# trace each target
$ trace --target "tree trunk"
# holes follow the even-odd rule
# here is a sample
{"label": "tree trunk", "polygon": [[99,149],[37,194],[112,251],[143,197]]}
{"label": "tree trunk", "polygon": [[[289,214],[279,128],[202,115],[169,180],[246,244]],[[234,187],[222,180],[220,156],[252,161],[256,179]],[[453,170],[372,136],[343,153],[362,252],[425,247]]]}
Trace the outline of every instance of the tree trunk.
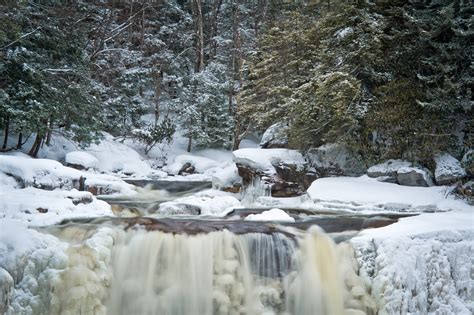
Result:
{"label": "tree trunk", "polygon": [[21,131],[18,136],[18,139],[16,149],[18,150],[22,148],[23,142],[22,144],[23,138],[23,134]]}
{"label": "tree trunk", "polygon": [[145,26],[145,10],[144,8],[142,12],[141,25],[141,34],[140,43],[142,51],[143,49],[144,44]]}
{"label": "tree trunk", "polygon": [[216,55],[217,46],[217,42],[213,39],[217,34],[217,25],[218,15],[220,11],[220,8],[222,4],[222,0],[214,0],[213,10],[213,14],[211,22],[211,33],[210,37],[209,54],[209,60],[212,60]]}
{"label": "tree trunk", "polygon": [[204,67],[204,54],[203,50],[204,50],[203,28],[202,5],[201,0],[193,0],[193,12],[195,23],[195,31],[196,41],[195,45],[196,51],[196,56],[195,73],[198,73],[202,71]]}
{"label": "tree trunk", "polygon": [[53,126],[53,121],[51,117],[49,120],[49,125],[46,137],[46,142],[44,143],[48,146],[50,146],[52,132]]}
{"label": "tree trunk", "polygon": [[187,152],[191,152],[192,146],[192,132],[191,127],[192,123],[190,120],[189,127],[189,132],[188,139]]}
{"label": "tree trunk", "polygon": [[154,97],[155,99],[155,114],[154,127],[156,128],[158,125],[158,123],[160,115],[160,109],[159,98],[161,94],[162,77],[163,75],[162,69],[162,65],[161,64],[158,73],[155,73],[154,77],[155,93]]}
{"label": "tree trunk", "polygon": [[[194,73],[199,73],[203,71],[204,67],[204,50],[203,27],[202,4],[201,0],[193,0],[192,4],[193,4],[192,8],[194,21],[195,31],[195,46],[196,56],[195,69]],[[187,151],[190,152],[192,147],[192,140],[193,136],[192,127],[192,117],[190,117],[188,133],[188,142]],[[197,90],[196,83],[192,83],[196,86],[193,87],[193,95],[192,99],[194,103],[195,102]]]}
{"label": "tree trunk", "polygon": [[36,158],[38,153],[43,139],[43,135],[41,133],[37,133],[35,140],[28,154],[32,157]]}
{"label": "tree trunk", "polygon": [[10,122],[10,118],[8,115],[5,120],[4,134],[4,138],[2,148],[2,150],[6,150],[8,140],[9,132]]}

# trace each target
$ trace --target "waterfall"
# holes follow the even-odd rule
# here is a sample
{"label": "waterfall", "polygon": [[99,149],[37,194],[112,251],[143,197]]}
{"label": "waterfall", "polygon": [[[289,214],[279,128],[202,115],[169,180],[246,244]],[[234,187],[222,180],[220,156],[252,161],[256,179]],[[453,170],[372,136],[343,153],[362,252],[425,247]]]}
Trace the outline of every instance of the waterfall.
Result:
{"label": "waterfall", "polygon": [[254,206],[259,204],[259,199],[262,197],[271,197],[271,186],[260,179],[260,177],[256,177],[252,179],[251,184],[243,188],[241,192],[241,202],[244,206],[249,207]]}
{"label": "waterfall", "polygon": [[317,229],[313,229],[304,236],[294,237],[279,233],[270,234],[252,233],[237,235],[226,230],[192,236],[159,232],[134,231],[121,233],[112,253],[112,282],[107,307],[107,314],[171,314],[175,315],[250,314],[264,314],[335,315],[343,313],[343,294],[342,281],[337,269],[335,246],[331,239]]}

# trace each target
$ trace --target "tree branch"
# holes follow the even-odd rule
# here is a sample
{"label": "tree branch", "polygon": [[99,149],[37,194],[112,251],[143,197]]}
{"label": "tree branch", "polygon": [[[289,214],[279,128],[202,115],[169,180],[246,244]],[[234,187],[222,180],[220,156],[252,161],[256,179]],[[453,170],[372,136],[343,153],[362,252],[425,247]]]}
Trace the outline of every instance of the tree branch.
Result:
{"label": "tree branch", "polygon": [[36,29],[28,33],[23,35],[17,39],[10,43],[0,48],[2,50],[11,46],[30,35],[34,33],[43,27],[37,27]]}

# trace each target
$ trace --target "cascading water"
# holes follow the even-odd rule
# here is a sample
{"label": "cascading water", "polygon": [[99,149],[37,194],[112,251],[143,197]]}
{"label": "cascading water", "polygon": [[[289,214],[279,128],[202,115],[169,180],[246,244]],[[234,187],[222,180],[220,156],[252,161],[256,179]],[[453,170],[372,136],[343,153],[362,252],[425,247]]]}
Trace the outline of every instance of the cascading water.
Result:
{"label": "cascading water", "polygon": [[112,254],[112,282],[107,307],[107,314],[171,314],[175,315],[238,314],[294,314],[307,315],[326,314],[335,315],[343,313],[343,294],[342,281],[336,267],[336,256],[332,240],[315,228],[300,239],[280,233],[269,234],[253,233],[237,235],[226,230],[192,236],[159,232],[134,231],[121,234]]}
{"label": "cascading water", "polygon": [[241,200],[242,205],[248,207],[255,206],[258,202],[261,197],[271,197],[271,186],[263,181],[258,177],[252,179],[251,184],[243,188],[241,192],[242,197]]}

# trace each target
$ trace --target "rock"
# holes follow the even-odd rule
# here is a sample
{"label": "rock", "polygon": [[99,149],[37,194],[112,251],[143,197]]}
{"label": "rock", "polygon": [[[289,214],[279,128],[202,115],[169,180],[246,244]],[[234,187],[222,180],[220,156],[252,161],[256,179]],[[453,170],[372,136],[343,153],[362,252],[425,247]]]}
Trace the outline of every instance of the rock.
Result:
{"label": "rock", "polygon": [[461,161],[461,164],[464,168],[469,176],[472,178],[474,178],[474,150],[471,149],[465,153]]}
{"label": "rock", "polygon": [[458,193],[464,196],[470,197],[474,197],[474,180],[472,180],[467,182],[461,186],[458,187],[457,190]]}
{"label": "rock", "polygon": [[269,127],[264,133],[261,140],[260,145],[261,148],[288,148],[288,137],[287,133],[289,128],[285,123],[276,123]]}
{"label": "rock", "polygon": [[316,175],[307,171],[307,163],[302,155],[298,151],[285,149],[241,149],[234,152],[234,161],[237,167],[239,176],[242,177],[242,182],[244,187],[251,185],[257,178],[266,184],[271,186],[272,196],[279,197],[289,197],[298,196],[304,193],[311,183],[312,179]]}
{"label": "rock", "polygon": [[162,214],[171,215],[200,215],[201,213],[201,208],[198,206],[189,204],[181,203],[170,202],[166,202],[161,204],[158,210],[158,213]]}
{"label": "rock", "polygon": [[80,170],[92,168],[98,167],[97,166],[99,162],[97,158],[88,153],[80,151],[74,151],[66,154],[65,161],[67,166]]}
{"label": "rock", "polygon": [[435,180],[438,185],[449,185],[461,180],[467,176],[466,172],[459,161],[455,158],[449,154],[446,153],[442,154],[436,155],[434,159],[436,164],[435,175]]}
{"label": "rock", "polygon": [[393,183],[397,184],[398,182],[397,183],[397,179],[396,177],[388,176],[379,176],[381,177],[376,177],[376,180],[380,182]]}
{"label": "rock", "polygon": [[403,167],[398,169],[397,174],[397,181],[400,185],[409,186],[417,186],[426,187],[433,186],[433,183],[431,174],[428,170],[420,168],[412,167]]}
{"label": "rock", "polygon": [[178,172],[178,175],[182,175],[191,174],[195,173],[195,168],[189,161],[182,166]]}
{"label": "rock", "polygon": [[366,170],[366,165],[360,155],[353,152],[346,146],[342,144],[335,143],[331,144],[326,144],[317,148],[310,149],[306,154],[306,156],[309,161],[310,166],[322,177],[333,176],[358,176],[364,174]]}
{"label": "rock", "polygon": [[400,168],[405,167],[411,167],[413,164],[407,161],[389,159],[391,160],[386,161],[383,163],[371,166],[367,171],[367,176],[374,178],[384,177],[384,179],[379,181],[397,183],[397,173]]}
{"label": "rock", "polygon": [[241,191],[242,185],[241,183],[235,183],[233,186],[229,187],[224,187],[220,189],[225,192],[235,193],[239,193]]}

